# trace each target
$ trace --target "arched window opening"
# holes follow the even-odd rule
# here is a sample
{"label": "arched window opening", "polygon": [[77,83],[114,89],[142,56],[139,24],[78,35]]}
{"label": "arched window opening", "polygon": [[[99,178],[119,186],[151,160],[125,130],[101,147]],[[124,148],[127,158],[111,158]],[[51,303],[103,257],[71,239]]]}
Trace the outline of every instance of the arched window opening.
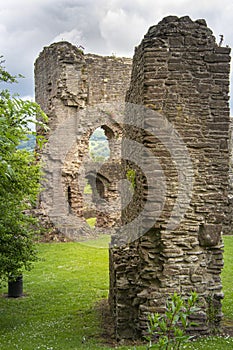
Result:
{"label": "arched window opening", "polygon": [[90,137],[89,142],[89,154],[93,161],[98,162],[104,162],[109,159],[110,155],[109,138],[103,127],[99,127],[94,131]]}
{"label": "arched window opening", "polygon": [[87,185],[85,186],[84,191],[88,191],[89,195],[89,202],[91,196],[91,200],[94,205],[96,204],[103,199],[106,199],[106,191],[105,187],[108,182],[109,181],[98,173],[96,174],[90,174],[86,177],[87,181]]}

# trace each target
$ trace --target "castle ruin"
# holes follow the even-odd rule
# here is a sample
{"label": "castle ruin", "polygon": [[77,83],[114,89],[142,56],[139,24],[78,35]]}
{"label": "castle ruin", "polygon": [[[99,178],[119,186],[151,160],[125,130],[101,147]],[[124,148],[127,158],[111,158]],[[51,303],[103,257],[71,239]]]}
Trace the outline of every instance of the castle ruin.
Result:
{"label": "castle ruin", "polygon": [[[221,236],[223,232],[228,233],[230,229],[229,192],[229,165],[230,157],[229,134],[230,127],[229,108],[229,93],[230,49],[218,45],[205,20],[192,21],[188,16],[182,17],[170,16],[165,18],[157,25],[151,27],[139,46],[135,50],[130,81],[131,59],[84,55],[74,46],[65,42],[54,44],[44,49],[35,64],[36,99],[49,117],[50,133],[56,133],[60,125],[70,118],[66,131],[72,142],[68,146],[62,141],[63,129],[53,141],[53,145],[46,153],[47,164],[57,164],[54,168],[48,167],[48,178],[58,186],[54,189],[50,181],[45,197],[45,206],[49,215],[62,218],[71,208],[79,217],[83,217],[83,201],[78,180],[82,175],[80,168],[90,135],[96,127],[102,126],[108,134],[120,142],[114,144],[115,150],[105,166],[109,169],[102,167],[96,177],[97,191],[115,202],[116,192],[115,181],[130,174],[134,193],[130,202],[125,206],[123,197],[121,216],[109,218],[112,227],[120,220],[121,230],[112,234],[110,253],[110,290],[109,301],[114,320],[116,339],[129,339],[141,337],[146,332],[148,314],[152,312],[163,312],[167,297],[176,291],[185,297],[195,290],[200,296],[201,310],[194,318],[198,325],[193,329],[196,334],[208,334],[212,328],[219,327],[222,316],[221,301],[223,297],[221,279],[223,245]],[[93,125],[83,118],[79,119],[80,111],[102,102],[122,102],[126,98],[124,121],[119,123],[111,119],[102,123],[101,118]],[[60,201],[55,192],[60,191],[66,192],[69,187],[69,206],[62,200],[55,212],[49,210],[52,201]],[[76,141],[74,134],[84,128],[83,138]],[[73,216],[70,222],[60,220],[60,227],[64,228],[72,224]],[[68,150],[62,160],[55,154],[61,155],[61,149]],[[124,139],[134,140],[128,147],[124,147]],[[57,177],[63,178],[62,182],[54,182]],[[135,225],[129,225],[138,217]],[[130,157],[126,154],[130,147]],[[214,317],[209,316],[214,311]],[[137,144],[143,145],[138,149]]]}

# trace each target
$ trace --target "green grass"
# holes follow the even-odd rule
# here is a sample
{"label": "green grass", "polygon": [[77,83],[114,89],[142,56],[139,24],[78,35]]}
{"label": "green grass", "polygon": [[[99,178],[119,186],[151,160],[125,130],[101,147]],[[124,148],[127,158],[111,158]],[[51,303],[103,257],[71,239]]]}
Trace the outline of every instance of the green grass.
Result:
{"label": "green grass", "polygon": [[94,228],[96,223],[96,218],[94,217],[92,218],[90,218],[86,219],[87,224],[92,228]]}
{"label": "green grass", "polygon": [[[56,244],[40,244],[39,248],[41,260],[37,263],[32,271],[24,276],[25,284],[24,289],[27,296],[19,299],[0,298],[0,349],[8,350],[19,349],[25,350],[44,349],[89,349],[102,348],[94,345],[99,334],[98,317],[95,311],[95,303],[99,300],[108,296],[108,253],[106,249],[97,249],[74,243],[58,243]],[[85,344],[82,343],[83,337],[87,338]]]}
{"label": "green grass", "polygon": [[223,302],[223,312],[225,316],[226,319],[229,319],[233,321],[233,267],[233,236],[225,236],[224,239],[224,246],[225,244],[224,251],[224,268],[222,273],[223,291],[225,296]]}
{"label": "green grass", "polygon": [[92,189],[89,183],[86,183],[85,187],[84,188],[84,194],[92,194]]}
{"label": "green grass", "polygon": [[[96,309],[96,302],[108,296],[108,250],[104,248],[97,248],[93,246],[107,246],[109,238],[105,236],[85,243],[65,243],[39,244],[40,261],[35,264],[35,268],[30,272],[24,275],[24,290],[27,296],[17,299],[10,299],[0,296],[0,350],[34,350],[38,349],[45,350],[78,350],[111,349],[101,343],[100,332],[100,317]],[[232,282],[233,260],[232,256],[233,246],[233,237],[225,237],[225,267],[222,275],[225,297],[223,304],[223,310],[227,319],[233,321],[233,307]],[[211,337],[188,344],[186,349],[213,349],[218,350],[233,349],[233,338]],[[131,349],[146,350],[146,346],[126,346],[117,348],[123,350]],[[5,288],[1,293],[7,293]]]}

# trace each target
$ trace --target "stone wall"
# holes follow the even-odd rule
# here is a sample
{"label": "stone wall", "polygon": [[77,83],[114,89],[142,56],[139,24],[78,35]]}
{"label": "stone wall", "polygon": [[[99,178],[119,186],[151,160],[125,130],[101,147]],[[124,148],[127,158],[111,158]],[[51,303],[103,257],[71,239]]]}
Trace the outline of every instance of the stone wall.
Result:
{"label": "stone wall", "polygon": [[[102,104],[110,102],[121,103],[125,100],[126,91],[129,86],[132,60],[128,58],[119,58],[112,56],[104,57],[91,54],[85,54],[77,47],[67,42],[63,41],[44,48],[35,62],[35,91],[36,99],[49,118],[48,124],[49,130],[46,134],[49,140],[43,151],[42,157],[46,174],[45,189],[41,194],[40,203],[41,214],[50,219],[60,231],[73,239],[96,234],[83,223],[89,211],[97,217],[97,226],[106,227],[113,227],[120,215],[120,209],[108,213],[102,212],[104,199],[107,206],[114,207],[113,203],[118,196],[117,185],[119,178],[120,139],[122,134],[122,127],[114,120],[109,119],[101,110]],[[103,164],[94,164],[89,155],[89,138],[97,127],[102,127],[108,139],[111,152],[109,160]],[[88,197],[84,193],[84,187],[88,178],[93,188],[93,195]],[[38,133],[42,132],[38,126]],[[76,222],[77,217],[82,220]]]}
{"label": "stone wall", "polygon": [[[230,229],[229,207],[229,125],[229,94],[230,48],[218,46],[212,33],[204,20],[193,21],[188,17],[168,16],[157,25],[151,27],[139,46],[135,50],[131,82],[127,97],[128,102],[147,107],[150,111],[141,109],[141,125],[136,128],[126,127],[127,137],[143,144],[151,153],[143,158],[144,149],[137,157],[147,170],[146,177],[136,170],[134,202],[123,210],[122,219],[125,226],[132,221],[138,208],[143,208],[146,201],[162,201],[162,207],[152,213],[148,211],[140,221],[139,236],[128,244],[114,245],[119,241],[115,235],[112,239],[113,247],[110,251],[110,304],[114,318],[116,339],[141,337],[147,329],[147,317],[150,312],[164,312],[166,298],[175,291],[186,297],[194,290],[199,294],[202,310],[194,317],[198,324],[192,331],[199,335],[209,333],[212,328],[219,328],[222,315],[221,309],[222,287],[220,275],[223,264],[223,247],[221,235],[224,226],[225,232]],[[125,116],[127,125],[133,117],[132,111]],[[149,180],[154,180],[154,186],[148,189]],[[155,157],[159,161],[160,167],[153,165]],[[130,164],[125,164],[126,173]],[[128,237],[127,228],[124,236]],[[145,222],[148,227],[145,231]]]}
{"label": "stone wall", "polygon": [[49,117],[49,125],[51,132],[62,122],[70,116],[70,114],[78,109],[82,109],[88,105],[92,105],[112,101],[123,102],[125,99],[125,93],[128,88],[131,74],[132,60],[128,58],[109,56],[101,56],[90,54],[85,54],[77,47],[65,41],[61,41],[44,48],[35,62],[35,96],[37,101]]}

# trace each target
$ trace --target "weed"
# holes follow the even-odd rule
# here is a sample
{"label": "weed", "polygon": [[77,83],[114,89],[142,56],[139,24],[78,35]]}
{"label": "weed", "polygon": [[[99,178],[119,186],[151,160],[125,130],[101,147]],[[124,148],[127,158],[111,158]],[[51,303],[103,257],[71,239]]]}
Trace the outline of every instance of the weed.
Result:
{"label": "weed", "polygon": [[[148,336],[146,336],[146,340],[149,342],[147,349],[172,350],[179,350],[183,344],[189,341],[193,337],[186,335],[186,330],[191,327],[194,323],[190,321],[189,316],[200,310],[196,305],[198,300],[198,296],[196,292],[192,292],[190,297],[187,300],[187,301],[176,293],[172,294],[171,300],[168,299],[166,305],[166,310],[164,316],[157,313],[149,315],[148,332]],[[158,338],[156,346],[152,345],[155,338]]]}
{"label": "weed", "polygon": [[126,175],[127,179],[131,184],[132,189],[134,189],[136,185],[136,173],[134,169],[131,169],[127,171]]}

